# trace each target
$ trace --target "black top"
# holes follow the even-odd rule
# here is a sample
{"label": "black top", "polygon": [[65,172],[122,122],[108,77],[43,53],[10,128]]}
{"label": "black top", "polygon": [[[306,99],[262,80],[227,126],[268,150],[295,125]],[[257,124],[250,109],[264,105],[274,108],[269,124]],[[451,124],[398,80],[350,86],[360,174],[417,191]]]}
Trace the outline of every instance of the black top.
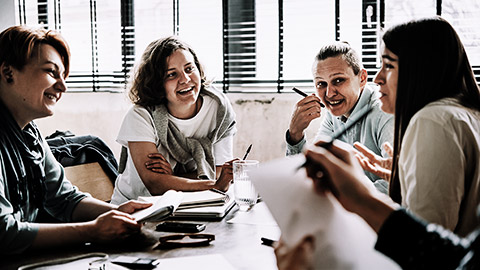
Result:
{"label": "black top", "polygon": [[480,269],[480,229],[478,229],[465,238],[459,237],[452,232],[436,224],[429,224],[409,214],[403,209],[399,209],[391,214],[379,230],[377,242],[375,248],[398,263],[404,269]]}

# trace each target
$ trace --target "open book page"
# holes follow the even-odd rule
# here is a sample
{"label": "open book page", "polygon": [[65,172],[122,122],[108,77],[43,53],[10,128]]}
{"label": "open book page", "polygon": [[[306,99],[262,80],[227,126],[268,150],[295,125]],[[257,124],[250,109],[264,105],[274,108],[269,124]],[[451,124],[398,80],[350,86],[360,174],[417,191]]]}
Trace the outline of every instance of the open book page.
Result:
{"label": "open book page", "polygon": [[294,247],[305,235],[313,235],[315,239],[315,269],[400,269],[394,262],[374,249],[376,235],[366,222],[357,215],[346,211],[332,195],[318,195],[314,190],[312,181],[307,178],[304,168],[296,170],[306,160],[302,154],[261,164],[259,168],[252,173],[252,179],[257,190],[267,205],[280,228],[283,240],[287,246]]}
{"label": "open book page", "polygon": [[132,214],[132,215],[138,222],[157,221],[161,220],[171,215],[178,207],[183,197],[183,193],[172,190],[169,190],[161,196],[153,196],[156,198],[153,200],[143,200],[154,204],[151,207],[138,211]]}
{"label": "open book page", "polygon": [[217,206],[222,206],[225,202],[229,200],[229,196],[225,194],[221,194],[210,190],[203,190],[205,191],[188,192],[184,192],[184,196],[180,205],[178,209],[184,209],[196,207]]}
{"label": "open book page", "polygon": [[[221,206],[225,204],[230,198],[227,194],[222,194],[208,190],[204,190],[206,191],[182,192],[183,196],[180,205],[178,206],[178,210],[183,209],[201,207],[217,206]],[[152,196],[150,197],[142,196],[137,199],[144,201],[153,203],[157,201],[160,196]]]}
{"label": "open book page", "polygon": [[[174,216],[177,217],[181,217],[186,218],[184,217],[201,218],[212,218],[214,219],[219,218],[223,218],[235,204],[234,195],[234,189],[232,184],[229,189],[226,193],[226,198],[224,203],[220,205],[216,206],[209,206],[207,205],[203,207],[183,208],[181,209],[180,207],[175,211]],[[217,194],[220,195],[222,194]]]}

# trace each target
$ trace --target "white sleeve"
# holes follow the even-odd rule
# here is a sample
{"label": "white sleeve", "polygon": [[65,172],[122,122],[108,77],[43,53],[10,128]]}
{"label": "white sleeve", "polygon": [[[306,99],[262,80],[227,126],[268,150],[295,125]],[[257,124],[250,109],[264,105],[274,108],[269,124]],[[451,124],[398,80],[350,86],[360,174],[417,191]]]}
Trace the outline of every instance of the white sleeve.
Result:
{"label": "white sleeve", "polygon": [[229,136],[225,138],[224,138],[213,145],[213,148],[215,160],[216,165],[223,165],[224,163],[233,159],[233,136]]}
{"label": "white sleeve", "polygon": [[439,224],[453,231],[458,222],[461,203],[464,196],[464,180],[466,160],[461,147],[458,142],[458,137],[450,125],[432,120],[420,118],[410,122],[403,140],[399,162],[399,175],[402,192],[402,205],[414,213],[430,222]]}
{"label": "white sleeve", "polygon": [[151,142],[156,144],[158,140],[155,129],[153,124],[153,120],[149,112],[144,108],[139,106],[135,106],[129,110],[124,118],[123,122],[119,131],[116,141],[123,146],[127,147],[129,142]]}

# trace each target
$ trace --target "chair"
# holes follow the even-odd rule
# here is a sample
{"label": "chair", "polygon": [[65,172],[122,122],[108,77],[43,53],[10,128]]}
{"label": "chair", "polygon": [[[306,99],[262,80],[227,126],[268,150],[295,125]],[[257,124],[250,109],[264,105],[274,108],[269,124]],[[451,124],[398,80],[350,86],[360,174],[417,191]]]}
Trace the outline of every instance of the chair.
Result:
{"label": "chair", "polygon": [[92,163],[89,163],[72,166],[64,168],[67,179],[81,191],[88,193],[93,197],[99,199],[103,201],[109,202],[113,193],[114,187],[110,179],[97,161]]}

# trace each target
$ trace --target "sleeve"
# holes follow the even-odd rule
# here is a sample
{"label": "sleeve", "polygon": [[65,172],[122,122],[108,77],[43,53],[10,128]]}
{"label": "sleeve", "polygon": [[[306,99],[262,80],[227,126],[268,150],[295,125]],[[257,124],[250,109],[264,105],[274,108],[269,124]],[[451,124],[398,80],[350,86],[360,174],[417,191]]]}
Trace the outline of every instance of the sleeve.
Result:
{"label": "sleeve", "polygon": [[379,149],[381,149],[382,156],[386,158],[386,157],[390,157],[384,149],[383,146],[384,143],[389,142],[393,147],[393,139],[394,123],[394,119],[393,115],[389,115],[383,114],[383,116],[379,118],[378,126],[377,130],[378,134],[377,137]]}
{"label": "sleeve", "polygon": [[295,155],[301,153],[302,150],[306,142],[306,140],[305,135],[301,140],[301,141],[294,145],[292,145],[289,143],[290,139],[289,140],[290,136],[288,129],[286,132],[286,155],[288,156]]}
{"label": "sleeve", "polygon": [[224,164],[224,163],[233,159],[233,134],[232,136],[228,136],[222,139],[213,145],[213,148],[215,160],[215,165],[220,166]]}
{"label": "sleeve", "polygon": [[424,221],[417,219],[410,215],[402,208],[393,212],[387,219],[379,230],[375,249],[389,257],[399,264],[404,269],[455,269],[459,265],[461,260],[467,253],[471,247],[471,237],[468,239],[460,238],[450,231],[446,230],[440,226],[433,224],[428,225]]}
{"label": "sleeve", "polygon": [[404,136],[399,161],[399,174],[402,193],[402,205],[415,214],[430,222],[439,224],[453,231],[458,223],[460,209],[465,187],[464,183],[466,160],[456,134],[449,126],[430,119],[417,118],[412,120]]}
{"label": "sleeve", "polygon": [[45,165],[46,183],[47,189],[46,196],[45,209],[49,214],[63,222],[72,222],[72,213],[79,202],[87,196],[86,194],[81,192],[66,179],[63,167],[57,162],[47,144],[45,142]]}
{"label": "sleeve", "polygon": [[[65,221],[70,221],[73,211],[77,205],[86,195],[80,192],[68,181],[64,177],[63,169],[53,156],[48,145],[44,141],[45,157],[45,163],[46,185],[47,186],[45,208],[48,213],[60,220]],[[7,198],[4,175],[0,172],[0,254],[20,253],[30,247],[34,240],[37,234],[39,229],[37,224],[28,222],[21,221],[14,216],[13,208]],[[30,216],[30,213],[25,213],[27,220],[33,220],[35,216]],[[31,210],[35,213],[35,209]]]}
{"label": "sleeve", "polygon": [[[7,198],[5,182],[6,180],[1,171],[0,172],[0,254],[11,254],[20,253],[27,249],[33,242],[38,232],[39,227],[35,224],[27,222],[21,222],[14,217],[13,208]],[[2,166],[0,163],[0,170]]]}
{"label": "sleeve", "polygon": [[129,110],[125,116],[119,131],[116,141],[123,146],[128,147],[128,142],[137,141],[157,143],[158,139],[154,127],[153,120],[150,114],[145,108],[139,106],[135,106]]}

